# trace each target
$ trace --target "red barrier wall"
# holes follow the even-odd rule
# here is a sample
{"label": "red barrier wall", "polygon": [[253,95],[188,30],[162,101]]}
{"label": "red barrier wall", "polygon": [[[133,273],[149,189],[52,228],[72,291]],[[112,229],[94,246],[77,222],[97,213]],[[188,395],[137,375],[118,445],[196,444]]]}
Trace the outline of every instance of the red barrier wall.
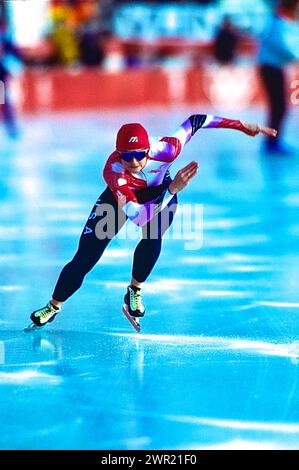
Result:
{"label": "red barrier wall", "polygon": [[[260,104],[264,101],[262,88],[259,81],[257,73],[254,68],[243,68],[239,67],[221,68],[213,66],[203,68],[186,70],[175,69],[169,70],[160,68],[142,69],[130,69],[118,72],[112,72],[88,69],[80,70],[51,69],[47,70],[28,70],[20,80],[18,96],[21,109],[27,113],[43,111],[64,111],[93,110],[105,108],[114,108],[157,105],[188,104],[212,105],[218,107],[242,108],[254,104]],[[292,79],[299,78],[299,74],[292,70]]]}

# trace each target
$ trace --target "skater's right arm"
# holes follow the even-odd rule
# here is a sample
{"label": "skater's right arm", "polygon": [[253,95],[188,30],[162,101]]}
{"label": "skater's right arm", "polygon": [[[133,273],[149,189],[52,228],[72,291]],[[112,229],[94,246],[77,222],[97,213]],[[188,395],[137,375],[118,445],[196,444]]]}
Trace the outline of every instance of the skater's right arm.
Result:
{"label": "skater's right arm", "polygon": [[239,120],[221,117],[208,114],[194,114],[184,121],[174,133],[169,136],[162,138],[157,144],[157,148],[153,153],[153,159],[157,158],[158,160],[171,163],[178,157],[185,145],[186,145],[199,129],[210,129],[217,128],[230,129],[240,131],[252,137],[262,133],[268,136],[275,137],[277,133],[276,130],[257,124],[247,123]]}
{"label": "skater's right arm", "polygon": [[273,129],[258,124],[254,124],[234,119],[217,116],[206,114],[196,114],[191,116],[183,122],[173,135],[173,137],[179,140],[182,148],[186,145],[199,129],[228,129],[240,131],[249,136],[253,137],[261,133],[270,136],[275,137],[277,132]]}

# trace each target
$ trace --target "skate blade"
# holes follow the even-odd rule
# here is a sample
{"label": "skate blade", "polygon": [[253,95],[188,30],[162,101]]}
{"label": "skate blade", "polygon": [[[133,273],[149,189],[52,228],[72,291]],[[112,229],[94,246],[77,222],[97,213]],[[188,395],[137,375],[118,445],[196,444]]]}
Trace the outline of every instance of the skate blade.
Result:
{"label": "skate blade", "polygon": [[134,328],[138,333],[142,330],[141,329],[138,319],[139,318],[133,317],[128,313],[128,312],[124,304],[122,307],[122,310],[124,314]]}
{"label": "skate blade", "polygon": [[24,327],[24,332],[29,332],[37,330],[40,330],[44,325],[43,326],[39,326],[33,323],[32,323],[29,325],[25,328]]}

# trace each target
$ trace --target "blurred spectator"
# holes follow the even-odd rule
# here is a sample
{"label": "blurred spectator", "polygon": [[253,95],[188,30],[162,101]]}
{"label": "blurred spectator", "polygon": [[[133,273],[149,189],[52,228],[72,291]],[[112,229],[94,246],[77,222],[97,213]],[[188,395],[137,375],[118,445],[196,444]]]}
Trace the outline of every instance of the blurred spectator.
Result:
{"label": "blurred spectator", "polygon": [[130,42],[126,44],[125,55],[125,66],[131,68],[138,68],[144,66],[146,63],[146,53],[144,52],[141,44],[136,42]]}
{"label": "blurred spectator", "polygon": [[101,34],[99,33],[97,25],[94,24],[94,22],[87,22],[81,29],[79,35],[80,60],[83,65],[88,66],[98,66],[102,64],[104,56],[104,53],[102,45],[103,44]]}
{"label": "blurred spectator", "polygon": [[0,105],[3,117],[5,128],[8,134],[12,138],[16,138],[18,134],[18,130],[12,100],[9,91],[9,78],[16,72],[18,72],[22,64],[20,52],[14,44],[11,39],[6,21],[2,17],[0,20],[0,80],[3,84],[4,88],[4,103]]}
{"label": "blurred spectator", "polygon": [[54,48],[54,62],[66,65],[72,65],[76,64],[79,58],[79,44],[76,35],[76,21],[75,8],[67,4],[55,4],[51,10],[51,14],[53,25],[51,37]]}
{"label": "blurred spectator", "polygon": [[50,15],[52,23],[52,29],[51,38],[54,49],[54,63],[65,65],[73,65],[82,64],[86,66],[98,66],[102,65],[105,54],[105,48],[108,32],[105,26],[107,19],[107,7],[112,2],[92,0],[56,0],[51,4],[50,11]]}
{"label": "blurred spectator", "polygon": [[52,33],[52,38],[54,49],[55,62],[65,65],[72,65],[76,64],[79,58],[79,48],[77,39],[73,31],[70,29],[65,21],[58,21]]}
{"label": "blurred spectator", "polygon": [[261,42],[258,60],[260,65],[259,69],[261,78],[264,85],[269,105],[269,110],[268,125],[278,131],[278,139],[268,138],[265,143],[265,150],[269,152],[284,154],[292,153],[291,149],[281,141],[281,136],[283,123],[286,115],[287,109],[286,76],[284,68],[289,62],[299,61],[299,27],[296,21],[298,18],[299,0],[280,0],[278,9],[273,16],[262,37]]}
{"label": "blurred spectator", "polygon": [[214,50],[216,59],[219,63],[224,65],[233,63],[235,59],[240,34],[233,24],[228,16],[225,16],[221,25],[216,35],[214,45]]}
{"label": "blurred spectator", "polygon": [[107,31],[101,31],[100,23],[100,19],[98,16],[98,12],[94,11],[92,15],[83,22],[78,31],[78,36],[80,52],[80,61],[83,65],[88,66],[98,66],[102,65],[105,55],[105,41],[109,34]]}

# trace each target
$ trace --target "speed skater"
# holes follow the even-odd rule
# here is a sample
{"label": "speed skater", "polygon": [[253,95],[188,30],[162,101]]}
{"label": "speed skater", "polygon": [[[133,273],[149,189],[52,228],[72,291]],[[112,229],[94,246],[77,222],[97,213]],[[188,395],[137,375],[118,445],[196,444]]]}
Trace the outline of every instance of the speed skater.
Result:
{"label": "speed skater", "polygon": [[124,312],[137,331],[140,331],[139,318],[144,316],[145,310],[142,300],[141,287],[151,273],[160,255],[163,236],[172,224],[178,202],[177,193],[183,190],[197,173],[198,163],[193,161],[179,170],[172,180],[169,168],[180,154],[182,150],[199,129],[223,128],[240,131],[249,136],[255,136],[261,133],[269,137],[276,137],[276,130],[256,124],[204,114],[190,115],[172,135],[156,140],[150,139],[146,129],[139,123],[124,124],[117,133],[115,149],[108,158],[104,167],[103,174],[107,186],[95,203],[80,237],[78,249],[73,258],[61,271],[51,299],[46,306],[33,312],[30,317],[32,324],[29,328],[39,328],[52,321],[61,310],[63,303],[79,289],[85,277],[100,259],[109,243],[128,219],[141,228],[142,236],[135,249],[133,258],[132,277],[124,297]]}

